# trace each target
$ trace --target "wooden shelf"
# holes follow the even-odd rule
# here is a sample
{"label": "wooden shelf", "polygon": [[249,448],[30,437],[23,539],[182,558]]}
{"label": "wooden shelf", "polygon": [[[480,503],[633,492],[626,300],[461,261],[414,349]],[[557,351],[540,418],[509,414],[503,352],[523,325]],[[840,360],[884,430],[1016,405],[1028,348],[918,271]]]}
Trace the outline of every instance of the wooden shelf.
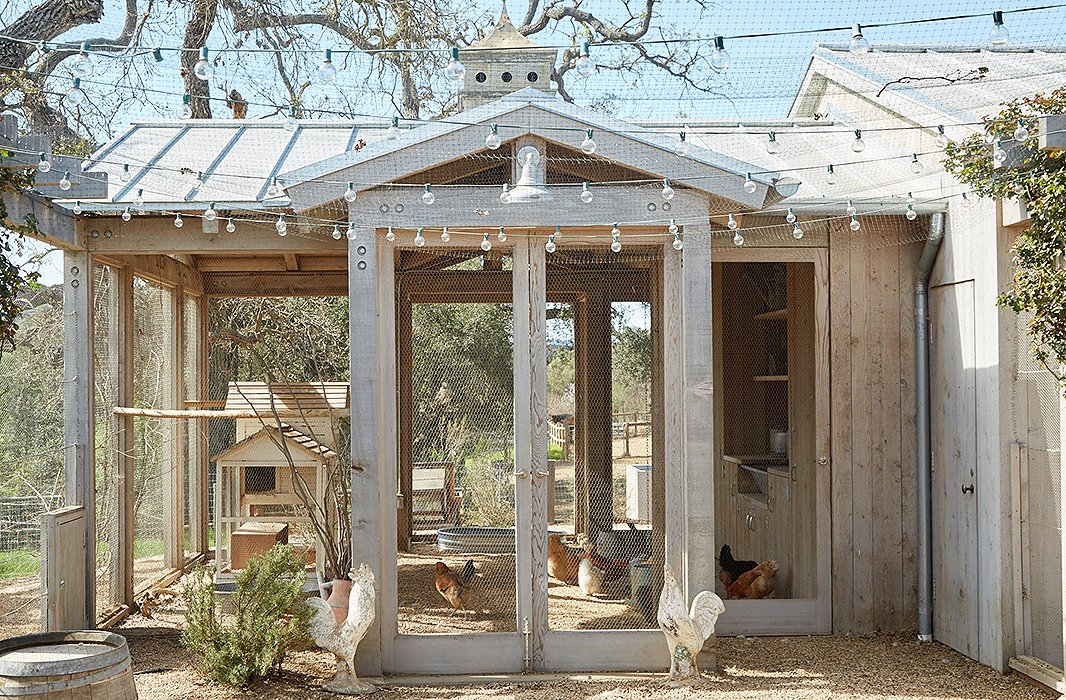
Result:
{"label": "wooden shelf", "polygon": [[760,375],[753,377],[753,381],[770,382],[775,382],[788,381],[788,375]]}
{"label": "wooden shelf", "polygon": [[753,316],[754,319],[763,320],[782,320],[787,318],[787,307],[775,310],[769,311],[757,314]]}

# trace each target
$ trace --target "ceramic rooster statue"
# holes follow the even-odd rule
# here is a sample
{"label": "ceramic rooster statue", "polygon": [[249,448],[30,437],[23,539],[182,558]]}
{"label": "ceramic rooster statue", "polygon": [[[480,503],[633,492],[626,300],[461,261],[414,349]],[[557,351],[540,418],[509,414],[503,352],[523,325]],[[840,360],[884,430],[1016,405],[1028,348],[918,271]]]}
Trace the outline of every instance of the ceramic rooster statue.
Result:
{"label": "ceramic rooster statue", "polygon": [[351,572],[353,584],[349,598],[349,610],[346,620],[338,623],[328,602],[315,596],[307,601],[314,609],[314,614],[310,622],[310,634],[318,646],[331,652],[337,657],[336,676],[322,686],[326,690],[340,694],[359,695],[372,693],[376,689],[373,684],[359,680],[356,674],[354,662],[357,647],[374,620],[376,607],[375,577],[368,565],[363,562],[358,570]]}
{"label": "ceramic rooster statue", "polygon": [[660,596],[657,621],[666,638],[671,661],[669,678],[674,681],[692,681],[701,678],[696,658],[706,640],[713,632],[718,617],[726,608],[720,597],[711,591],[702,591],[694,597],[690,611],[686,610],[685,598],[669,564],[664,564],[664,586]]}

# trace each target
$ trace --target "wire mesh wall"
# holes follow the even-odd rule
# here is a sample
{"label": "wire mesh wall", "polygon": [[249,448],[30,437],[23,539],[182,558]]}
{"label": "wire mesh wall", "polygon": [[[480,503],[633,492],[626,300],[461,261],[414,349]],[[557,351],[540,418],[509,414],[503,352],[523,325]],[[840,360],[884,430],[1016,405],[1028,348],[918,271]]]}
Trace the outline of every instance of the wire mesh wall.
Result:
{"label": "wire mesh wall", "polygon": [[720,571],[718,593],[724,598],[808,598],[816,596],[815,472],[795,465],[814,465],[814,284],[813,263],[717,263],[714,273],[715,373],[721,396],[716,391],[716,439],[721,447],[715,498]]}
{"label": "wire mesh wall", "polygon": [[[397,558],[398,629],[399,633],[516,632],[514,393],[514,316],[511,304],[511,257],[498,246],[487,254],[478,249],[434,251],[435,262],[420,264],[413,251],[397,251],[397,346],[400,383],[400,492],[403,496]],[[476,289],[485,289],[489,297],[469,294]]]}
{"label": "wire mesh wall", "polygon": [[63,301],[61,288],[53,287],[22,291],[18,301],[24,308],[18,320],[18,328],[12,343],[0,356],[0,401],[4,408],[0,413],[0,633],[4,636],[36,632],[41,629],[40,571],[40,514],[62,506],[64,497],[63,430]]}

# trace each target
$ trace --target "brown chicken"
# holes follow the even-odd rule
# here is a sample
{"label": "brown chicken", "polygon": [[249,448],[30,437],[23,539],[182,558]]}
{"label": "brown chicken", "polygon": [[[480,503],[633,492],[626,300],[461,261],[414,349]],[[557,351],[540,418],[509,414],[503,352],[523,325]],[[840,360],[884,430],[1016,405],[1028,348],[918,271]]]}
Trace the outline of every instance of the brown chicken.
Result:
{"label": "brown chicken", "polygon": [[630,562],[624,559],[618,560],[607,559],[598,555],[593,548],[588,552],[588,556],[593,566],[604,572],[603,582],[609,582],[622,577],[628,575],[630,568]]}
{"label": "brown chicken", "polygon": [[737,598],[760,599],[769,597],[774,591],[776,584],[776,576],[779,566],[775,560],[770,560],[760,564],[753,569],[742,574],[727,588],[727,597],[732,599]]}
{"label": "brown chicken", "polygon": [[562,542],[561,535],[551,533],[548,537],[548,569],[550,576],[565,583],[572,585],[578,582],[580,563],[584,556],[581,552],[569,548]]}
{"label": "brown chicken", "polygon": [[753,569],[757,566],[758,562],[750,560],[736,560],[733,556],[729,544],[724,544],[721,549],[718,561],[721,568],[719,575],[719,579],[727,589],[740,575]]}
{"label": "brown chicken", "polygon": [[468,560],[460,573],[453,572],[443,561],[438,561],[435,566],[436,589],[452,607],[452,615],[456,611],[461,609],[465,610],[470,598],[470,586],[475,574],[475,565],[473,560]]}

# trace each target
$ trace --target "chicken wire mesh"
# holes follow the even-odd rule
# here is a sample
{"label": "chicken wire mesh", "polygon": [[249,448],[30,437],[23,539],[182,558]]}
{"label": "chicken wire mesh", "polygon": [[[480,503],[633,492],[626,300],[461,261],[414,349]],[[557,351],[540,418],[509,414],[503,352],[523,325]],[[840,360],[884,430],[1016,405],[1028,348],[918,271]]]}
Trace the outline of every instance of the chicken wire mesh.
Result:
{"label": "chicken wire mesh", "polygon": [[[514,315],[511,303],[511,256],[494,236],[495,246],[487,253],[478,248],[435,250],[431,255],[409,250],[397,250],[397,335],[400,435],[398,536],[397,569],[397,628],[399,633],[516,632],[514,381]],[[492,290],[492,299],[469,294],[479,287]]]}
{"label": "chicken wire mesh", "polygon": [[716,530],[720,570],[717,592],[724,598],[810,598],[816,596],[814,429],[814,265],[809,263],[716,263],[712,275],[714,287],[715,385],[721,387],[721,397],[716,391],[715,434],[720,448],[715,498]]}

